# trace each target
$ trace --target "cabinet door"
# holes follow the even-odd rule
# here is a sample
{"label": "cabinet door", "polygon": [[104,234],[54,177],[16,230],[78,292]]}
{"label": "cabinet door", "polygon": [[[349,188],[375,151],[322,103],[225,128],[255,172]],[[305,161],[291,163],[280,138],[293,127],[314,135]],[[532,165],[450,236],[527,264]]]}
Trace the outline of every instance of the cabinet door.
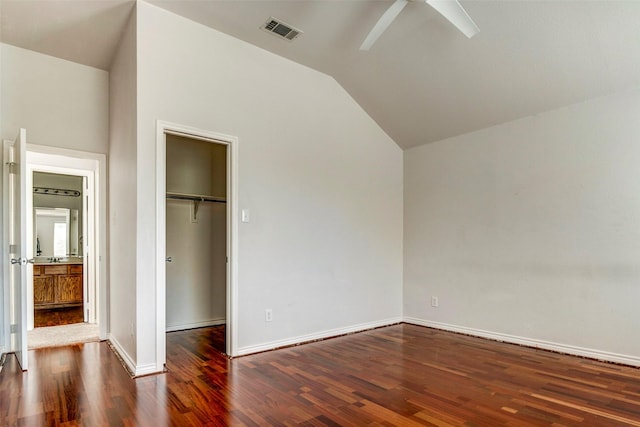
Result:
{"label": "cabinet door", "polygon": [[82,302],[83,298],[82,275],[59,275],[57,278],[57,286],[58,296],[57,303],[71,303]]}
{"label": "cabinet door", "polygon": [[55,303],[55,297],[54,276],[34,276],[34,305]]}

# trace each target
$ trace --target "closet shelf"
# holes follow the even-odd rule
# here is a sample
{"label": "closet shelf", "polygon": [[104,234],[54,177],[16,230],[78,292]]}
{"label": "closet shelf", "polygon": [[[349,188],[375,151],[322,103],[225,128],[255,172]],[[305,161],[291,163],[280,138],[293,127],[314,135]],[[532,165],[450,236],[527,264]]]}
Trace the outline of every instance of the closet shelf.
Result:
{"label": "closet shelf", "polygon": [[184,193],[166,192],[166,199],[172,199],[193,201],[192,222],[197,222],[197,215],[200,203],[203,202],[226,203],[226,198],[221,197],[193,194]]}
{"label": "closet shelf", "polygon": [[196,202],[207,202],[226,203],[226,198],[222,197],[203,195],[183,193],[167,192],[166,194],[166,198],[171,199],[188,200]]}

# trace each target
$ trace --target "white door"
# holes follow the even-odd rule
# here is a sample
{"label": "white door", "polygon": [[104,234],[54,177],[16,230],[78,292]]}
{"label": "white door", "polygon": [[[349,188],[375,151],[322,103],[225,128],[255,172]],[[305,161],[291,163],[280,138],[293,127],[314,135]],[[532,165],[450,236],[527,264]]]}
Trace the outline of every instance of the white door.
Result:
{"label": "white door", "polygon": [[26,288],[27,282],[26,231],[26,181],[24,175],[26,171],[26,129],[21,129],[19,134],[15,141],[8,146],[9,179],[9,249],[10,269],[9,273],[10,301],[10,344],[23,370],[28,370],[27,343],[27,311]]}

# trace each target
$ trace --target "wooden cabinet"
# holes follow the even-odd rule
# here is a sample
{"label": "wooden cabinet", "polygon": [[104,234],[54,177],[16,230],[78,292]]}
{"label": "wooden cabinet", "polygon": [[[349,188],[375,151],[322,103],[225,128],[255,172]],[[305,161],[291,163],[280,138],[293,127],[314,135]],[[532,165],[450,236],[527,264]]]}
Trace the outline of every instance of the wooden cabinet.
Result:
{"label": "wooden cabinet", "polygon": [[47,264],[45,265],[34,265],[34,309],[44,309],[82,306],[83,300],[83,284],[82,265],[76,264]]}
{"label": "wooden cabinet", "polygon": [[34,304],[37,306],[41,304],[50,304],[55,302],[54,291],[54,276],[36,276],[34,267]]}

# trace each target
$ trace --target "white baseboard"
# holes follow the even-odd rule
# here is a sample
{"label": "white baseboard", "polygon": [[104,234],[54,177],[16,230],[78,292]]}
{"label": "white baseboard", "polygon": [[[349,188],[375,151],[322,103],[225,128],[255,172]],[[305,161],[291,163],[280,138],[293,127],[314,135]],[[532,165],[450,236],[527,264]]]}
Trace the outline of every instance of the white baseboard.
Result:
{"label": "white baseboard", "polygon": [[493,340],[548,350],[578,356],[599,360],[633,366],[640,367],[640,357],[614,353],[593,349],[529,338],[478,329],[454,325],[410,317],[405,317],[403,322],[438,329],[476,336]]}
{"label": "white baseboard", "polygon": [[129,373],[135,377],[147,375],[152,374],[161,373],[163,370],[158,370],[156,364],[152,364],[137,366],[133,360],[123,347],[113,335],[109,334],[108,340],[112,347],[118,354],[118,355],[125,365]]}
{"label": "white baseboard", "polygon": [[130,374],[134,375],[135,371],[135,363],[123,347],[115,337],[111,334],[108,335],[108,340],[111,346],[117,353],[119,357],[125,365]]}
{"label": "white baseboard", "polygon": [[136,377],[154,374],[159,374],[163,372],[163,369],[158,369],[156,365],[157,364],[147,364],[149,365],[136,366],[134,377]]}
{"label": "white baseboard", "polygon": [[214,319],[204,321],[189,323],[174,325],[166,325],[166,332],[172,332],[182,330],[192,329],[204,327],[221,325],[226,323],[226,318],[220,318]]}
{"label": "white baseboard", "polygon": [[402,322],[402,318],[391,318],[373,322],[359,324],[346,327],[333,329],[311,334],[303,335],[286,339],[273,341],[256,345],[243,347],[238,349],[237,355],[242,356],[299,344],[343,335],[391,325]]}

